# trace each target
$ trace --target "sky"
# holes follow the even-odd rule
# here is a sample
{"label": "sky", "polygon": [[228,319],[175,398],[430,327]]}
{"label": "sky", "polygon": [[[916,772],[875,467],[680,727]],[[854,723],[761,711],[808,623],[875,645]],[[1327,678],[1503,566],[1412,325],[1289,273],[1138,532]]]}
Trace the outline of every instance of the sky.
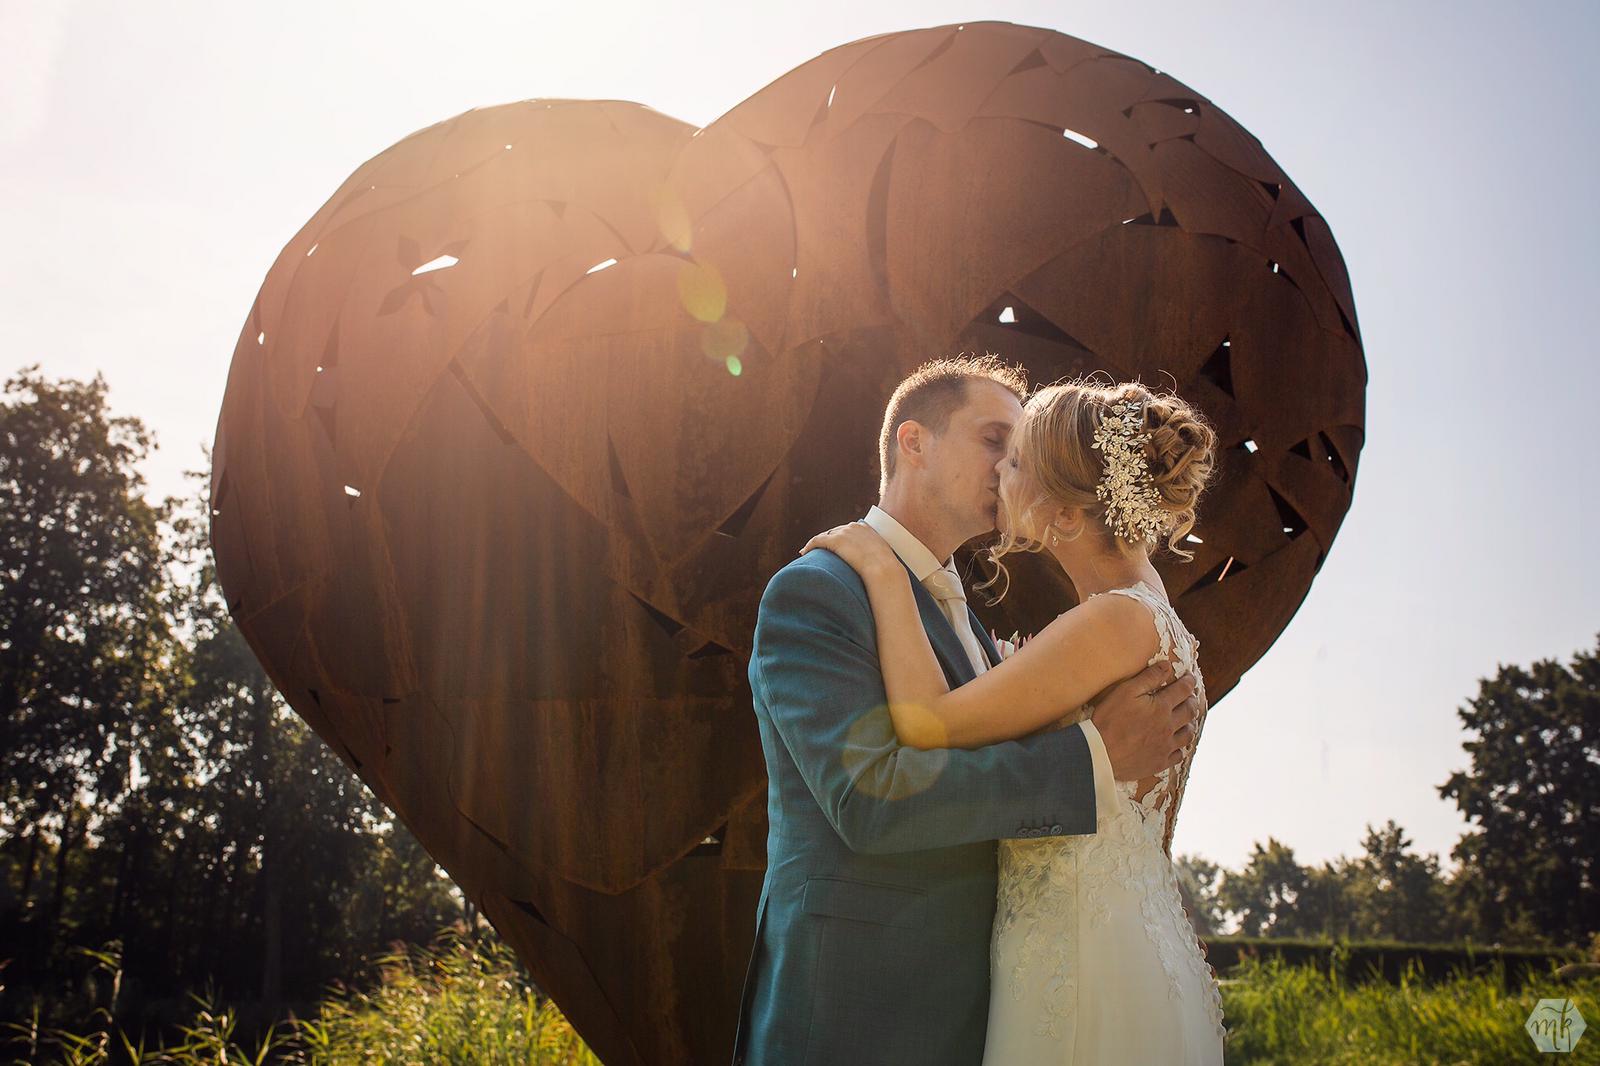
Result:
{"label": "sky", "polygon": [[262,280],[281,248],[357,166],[412,132],[469,109],[537,97],[628,99],[702,126],[780,75],[830,47],[878,33],[982,19],[1049,27],[1141,59],[1199,91],[1254,133],[1331,226],[1351,276],[1370,371],[1366,436],[1351,510],[1307,599],[1282,636],[1208,717],[1173,847],[1236,868],[1269,836],[1288,844],[1305,864],[1357,853],[1366,826],[1396,819],[1424,853],[1447,854],[1466,825],[1436,787],[1467,762],[1457,710],[1500,665],[1569,658],[1600,635],[1595,456],[1600,362],[1585,335],[1595,310],[1597,213],[1591,210],[1600,128],[1590,67],[1600,36],[1600,3],[1157,2],[1044,3],[852,2],[615,4],[209,3],[0,0],[0,376],[37,361],[51,377],[106,377],[114,414],[140,416],[160,446],[142,466],[152,497],[181,492],[212,438],[234,344]]}

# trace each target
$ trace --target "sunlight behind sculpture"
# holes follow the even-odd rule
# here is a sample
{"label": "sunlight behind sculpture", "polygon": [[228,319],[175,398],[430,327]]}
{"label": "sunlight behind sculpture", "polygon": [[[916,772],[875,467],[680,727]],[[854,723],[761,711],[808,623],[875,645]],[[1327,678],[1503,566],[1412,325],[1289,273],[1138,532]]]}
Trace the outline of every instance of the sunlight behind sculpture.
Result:
{"label": "sunlight behind sculpture", "polygon": [[[1036,383],[1093,369],[1174,388],[1202,408],[1221,434],[1220,476],[1202,504],[1192,563],[1159,562],[1176,607],[1197,635],[1213,704],[1274,641],[1303,599],[1348,509],[1362,441],[1366,374],[1349,280],[1329,227],[1252,136],[1200,94],[1140,62],[1059,33],[998,22],[884,34],[833,49],[786,74],[701,131],[634,102],[534,100],[470,111],[413,134],[361,166],[285,247],[267,276],[236,346],[213,452],[212,537],[220,579],[239,627],[288,701],[394,810],[492,920],[609,1066],[727,1060],[764,865],[766,780],[744,670],[760,592],[813,532],[861,515],[876,498],[875,439],[887,394],[921,360],[986,348],[1024,363]],[[1034,631],[1062,608],[1063,582],[1025,559],[1002,606],[973,605],[1001,632]]]}

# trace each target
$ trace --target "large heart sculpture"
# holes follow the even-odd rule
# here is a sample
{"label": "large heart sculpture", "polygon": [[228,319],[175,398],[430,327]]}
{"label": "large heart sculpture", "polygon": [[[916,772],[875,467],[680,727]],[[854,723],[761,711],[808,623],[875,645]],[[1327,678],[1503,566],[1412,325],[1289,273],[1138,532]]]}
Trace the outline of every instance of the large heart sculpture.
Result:
{"label": "large heart sculpture", "polygon": [[[1195,561],[1161,566],[1201,644],[1213,703],[1268,648],[1302,601],[1348,507],[1362,439],[1365,367],[1348,277],[1328,226],[1253,137],[1201,95],[1139,61],[1053,31],[989,22],[880,35],[836,48],[784,75],[703,130],[625,101],[533,100],[469,112],[413,134],[360,167],[284,249],[265,280],[234,354],[213,455],[212,537],[220,579],[239,627],[288,701],[403,820],[493,922],[608,1064],[710,1063],[728,1058],[765,858],[765,777],[744,671],[757,602],[766,581],[814,531],[860,515],[875,498],[875,436],[887,392],[920,360],[965,349],[990,349],[1026,364],[1036,382],[1084,370],[1172,383],[1215,421],[1227,450],[1198,525]],[[979,611],[1002,631],[1038,629],[1071,593],[1060,576],[1023,564],[1003,605]]]}

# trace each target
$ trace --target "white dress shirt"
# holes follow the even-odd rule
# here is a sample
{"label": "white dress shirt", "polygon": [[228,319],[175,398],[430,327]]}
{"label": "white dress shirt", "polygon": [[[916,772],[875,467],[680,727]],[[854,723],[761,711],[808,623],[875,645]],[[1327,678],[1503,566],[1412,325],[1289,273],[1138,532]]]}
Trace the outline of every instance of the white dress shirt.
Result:
{"label": "white dress shirt", "polygon": [[[936,598],[967,653],[976,672],[980,674],[988,670],[988,662],[978,638],[969,621],[963,588],[954,565],[953,553],[942,565],[928,548],[887,512],[874,504],[862,520],[887,541],[896,554]],[[1092,721],[1085,718],[1081,723],[1091,753],[1097,800],[1114,794],[1113,772],[1102,739]],[[953,581],[953,588],[959,592],[959,598],[941,598],[938,585]]]}

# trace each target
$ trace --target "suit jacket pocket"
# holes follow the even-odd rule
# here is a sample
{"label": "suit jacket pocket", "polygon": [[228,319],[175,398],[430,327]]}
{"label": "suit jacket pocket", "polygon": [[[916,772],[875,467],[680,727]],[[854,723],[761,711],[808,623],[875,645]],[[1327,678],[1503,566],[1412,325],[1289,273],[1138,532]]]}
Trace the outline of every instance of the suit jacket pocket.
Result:
{"label": "suit jacket pocket", "polygon": [[920,928],[926,926],[925,891],[911,887],[830,877],[808,877],[803,890],[802,909],[807,914],[836,917],[882,925],[909,928]]}

